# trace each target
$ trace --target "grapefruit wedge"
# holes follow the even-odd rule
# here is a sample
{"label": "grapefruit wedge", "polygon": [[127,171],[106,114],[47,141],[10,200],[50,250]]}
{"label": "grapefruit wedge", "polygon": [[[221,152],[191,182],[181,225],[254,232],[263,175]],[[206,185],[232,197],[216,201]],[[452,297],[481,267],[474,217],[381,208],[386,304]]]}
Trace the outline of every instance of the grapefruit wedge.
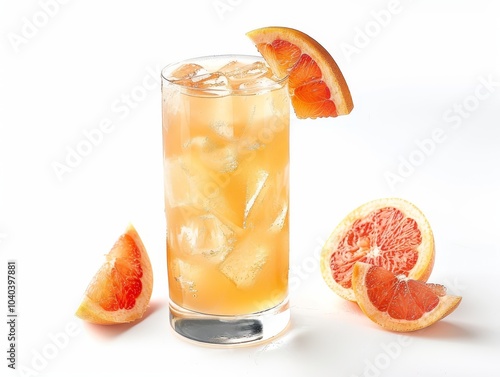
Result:
{"label": "grapefruit wedge", "polygon": [[443,285],[426,283],[410,279],[403,275],[397,275],[383,268],[360,262],[357,262],[354,266],[352,277],[352,285],[358,304],[363,312],[374,322],[391,331],[415,331],[432,325],[454,311],[461,301],[461,296],[446,295],[446,289]]}
{"label": "grapefruit wedge", "polygon": [[76,313],[78,317],[89,322],[99,324],[112,324],[132,322],[142,317],[146,310],[150,300],[153,284],[153,278],[152,267],[146,250],[137,232],[133,226],[129,225],[124,233],[118,239],[106,257],[106,261],[97,272],[87,288],[83,299]]}
{"label": "grapefruit wedge", "polygon": [[433,232],[424,214],[413,204],[405,200],[397,198],[385,198],[375,200],[364,204],[347,215],[334,230],[325,244],[321,253],[320,265],[323,278],[330,288],[340,296],[351,301],[357,301],[352,288],[351,278],[354,265],[359,261],[382,267],[399,275],[403,275],[416,280],[427,281],[433,267],[435,254]]}
{"label": "grapefruit wedge", "polygon": [[309,35],[295,29],[284,27],[264,27],[248,32],[247,34],[276,75],[281,78],[289,76],[289,92],[294,110],[298,118],[334,117],[341,115],[349,114],[353,108],[353,103],[350,91],[342,73],[336,62],[327,50]]}

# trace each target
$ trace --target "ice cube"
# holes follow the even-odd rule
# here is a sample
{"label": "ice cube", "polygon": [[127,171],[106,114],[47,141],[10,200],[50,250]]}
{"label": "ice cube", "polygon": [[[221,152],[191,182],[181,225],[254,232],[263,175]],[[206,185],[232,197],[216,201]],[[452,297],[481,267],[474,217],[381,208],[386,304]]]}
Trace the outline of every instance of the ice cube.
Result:
{"label": "ice cube", "polygon": [[258,170],[252,177],[248,177],[247,189],[247,193],[246,197],[247,197],[245,209],[245,219],[246,219],[255,202],[257,198],[261,193],[264,186],[269,175],[267,171],[262,170]]}
{"label": "ice cube", "polygon": [[206,163],[215,170],[219,172],[225,173],[229,173],[234,171],[238,168],[237,153],[236,146],[232,145],[228,145],[228,146],[217,148],[210,152],[208,156]]}
{"label": "ice cube", "polygon": [[206,210],[212,206],[216,205],[222,205],[222,201],[219,195],[220,189],[220,184],[217,176],[211,175],[209,170],[206,169],[197,156],[189,155],[179,157],[171,158],[165,162],[165,200],[171,208],[183,206],[190,206],[199,209]]}
{"label": "ice cube", "polygon": [[255,156],[255,151],[259,150],[262,146],[262,144],[257,137],[253,137],[246,132],[246,134],[238,140],[237,150],[241,153],[242,157],[240,159],[240,165],[247,160],[245,159],[250,157]]}
{"label": "ice cube", "polygon": [[193,255],[203,255],[209,261],[213,263],[218,263],[223,261],[226,256],[233,248],[235,240],[235,232],[226,224],[212,214],[207,213],[202,215],[190,217],[181,227],[178,236],[178,245],[183,251]]}
{"label": "ice cube", "polygon": [[248,197],[243,224],[245,229],[260,229],[274,233],[281,231],[285,224],[287,219],[288,207],[288,186],[286,183],[284,174],[269,174],[264,176],[262,172],[257,173],[249,176],[247,187]]}
{"label": "ice cube", "polygon": [[176,81],[176,83],[182,85],[193,88],[200,89],[206,89],[208,90],[213,89],[217,90],[224,89],[229,89],[228,82],[228,78],[220,73],[216,72],[214,73],[208,73],[200,75],[196,75],[188,78]]}
{"label": "ice cube", "polygon": [[287,204],[285,200],[282,204],[282,205],[281,209],[272,223],[269,229],[270,233],[277,233],[281,231],[286,223],[288,211],[288,202]]}
{"label": "ice cube", "polygon": [[236,71],[245,66],[247,64],[239,61],[231,61],[222,67],[217,70],[217,71],[226,75],[231,74]]}
{"label": "ice cube", "polygon": [[[247,97],[251,99],[251,104],[248,104],[245,109],[245,114],[239,116],[245,119],[245,126],[241,133],[241,138],[257,139],[263,145],[267,144],[278,138],[284,137],[282,131],[288,132],[289,114],[289,98],[288,91],[284,88],[277,90],[263,90],[259,85],[268,84],[263,82],[269,79],[264,77],[241,84],[255,87],[249,90],[250,93],[262,93],[261,95],[253,96],[240,96],[244,98]],[[278,84],[274,83],[273,87]]]}
{"label": "ice cube", "polygon": [[239,288],[248,288],[252,286],[268,259],[269,255],[269,251],[263,246],[255,242],[256,237],[252,234],[247,234],[249,235],[239,240],[232,251],[227,256],[223,262],[219,266],[220,271]]}
{"label": "ice cube", "polygon": [[228,83],[227,77],[220,73],[216,72],[214,73],[209,73],[205,75],[197,76],[192,79],[194,85],[193,86],[197,88],[210,88],[219,87],[223,86],[226,87]]}
{"label": "ice cube", "polygon": [[192,155],[197,157],[202,165],[210,169],[218,172],[227,173],[235,171],[238,167],[237,154],[237,148],[236,144],[232,144],[230,143],[220,146],[216,143],[207,137],[194,137],[189,144],[189,148],[191,149]]}
{"label": "ice cube", "polygon": [[186,126],[186,116],[189,116],[189,125],[188,129],[191,137],[202,136],[208,136],[213,140],[220,143],[234,140],[234,130],[233,130],[235,119],[234,113],[235,109],[233,97],[225,94],[230,94],[230,89],[225,87],[218,87],[214,89],[196,89],[184,88],[183,90],[187,95],[183,96],[187,104],[184,116],[180,121]]}
{"label": "ice cube", "polygon": [[226,139],[231,140],[234,136],[234,130],[232,124],[226,121],[220,120],[216,120],[216,121],[210,124],[210,126],[217,135],[223,137],[221,138]]}
{"label": "ice cube", "polygon": [[190,64],[184,64],[179,67],[171,73],[169,79],[174,80],[185,80],[190,79],[196,76],[203,75],[207,74],[207,71],[201,66],[197,64],[193,64],[189,63]]}
{"label": "ice cube", "polygon": [[174,259],[168,266],[174,279],[180,286],[182,290],[196,297],[198,290],[197,286],[197,282],[202,276],[202,271],[200,267],[189,263],[180,259]]}
{"label": "ice cube", "polygon": [[244,182],[240,183],[239,176],[232,171],[236,168],[236,146],[216,147],[210,147],[210,143],[203,148],[206,142],[205,138],[200,138],[193,143],[198,146],[190,145],[192,152],[179,157],[167,159],[165,163],[165,192],[166,202],[170,207],[189,206],[207,212],[209,211],[218,217],[242,228],[244,212],[244,203],[239,207],[240,202],[238,193],[244,191]]}
{"label": "ice cube", "polygon": [[170,207],[175,207],[190,204],[192,200],[191,197],[192,177],[187,167],[182,158],[174,157],[175,158],[166,159],[164,163],[165,175],[165,199]]}
{"label": "ice cube", "polygon": [[232,62],[221,68],[228,79],[230,86],[234,89],[241,89],[241,85],[246,82],[254,81],[259,78],[266,77],[271,77],[272,73],[268,67],[262,62],[256,62],[248,64],[244,64],[239,62]]}

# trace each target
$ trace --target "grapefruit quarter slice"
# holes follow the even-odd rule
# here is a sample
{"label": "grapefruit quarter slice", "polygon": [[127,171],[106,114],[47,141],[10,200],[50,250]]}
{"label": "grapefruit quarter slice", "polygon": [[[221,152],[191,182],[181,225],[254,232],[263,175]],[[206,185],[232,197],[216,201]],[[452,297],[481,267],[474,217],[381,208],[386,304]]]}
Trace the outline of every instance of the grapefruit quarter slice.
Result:
{"label": "grapefruit quarter slice", "polygon": [[77,316],[86,321],[97,324],[112,324],[132,322],[142,317],[148,306],[152,292],[153,282],[153,276],[152,267],[146,250],[139,235],[133,226],[129,225],[124,233],[118,239],[106,257],[106,261],[97,272],[88,286],[83,299],[76,313]]}
{"label": "grapefruit quarter slice", "polygon": [[461,296],[446,295],[446,289],[443,285],[426,283],[410,279],[403,275],[397,275],[383,268],[360,262],[357,262],[354,267],[352,277],[352,285],[357,302],[361,309],[372,321],[389,330],[401,332],[414,331],[430,326],[448,315],[456,309],[462,300]]}
{"label": "grapefruit quarter slice", "polygon": [[292,105],[298,118],[334,117],[349,114],[353,108],[353,103],[350,91],[343,74],[336,62],[327,50],[318,42],[307,34],[292,28],[275,26],[256,29],[246,33],[276,75],[281,78],[289,76],[288,85]]}

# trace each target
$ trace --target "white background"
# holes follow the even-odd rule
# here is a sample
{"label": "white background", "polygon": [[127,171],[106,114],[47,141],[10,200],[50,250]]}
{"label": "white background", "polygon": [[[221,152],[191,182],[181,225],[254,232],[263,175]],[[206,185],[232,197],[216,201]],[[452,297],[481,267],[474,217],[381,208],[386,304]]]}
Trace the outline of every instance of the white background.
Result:
{"label": "white background", "polygon": [[[0,8],[0,253],[0,313],[7,313],[6,272],[7,260],[16,259],[18,264],[18,346],[16,375],[63,376],[164,376],[168,375],[261,376],[499,376],[500,327],[498,322],[500,175],[498,164],[500,156],[500,8],[495,0],[424,0],[330,1],[210,0],[188,1],[2,0]],[[220,350],[192,345],[174,335],[168,325],[168,293],[165,263],[159,69],[170,62],[194,56],[222,53],[257,53],[244,32],[267,25],[290,26],[304,31],[322,43],[335,57],[351,88],[355,106],[350,116],[334,119],[291,121],[291,275],[300,282],[291,293],[292,321],[290,330],[276,341],[255,347]],[[464,296],[460,307],[446,319],[425,330],[405,335],[388,332],[371,323],[360,311],[331,292],[321,278],[317,260],[318,251],[338,222],[351,210],[367,200],[395,195],[414,202],[426,215],[435,233],[437,259],[430,281],[446,284],[450,292]],[[137,227],[153,262],[155,281],[151,305],[144,320],[132,326],[100,327],[86,324],[73,316],[88,283],[129,221]],[[108,128],[101,141],[69,166],[68,155],[86,140],[86,135],[107,122]],[[0,326],[1,376],[7,368],[7,325]]]}

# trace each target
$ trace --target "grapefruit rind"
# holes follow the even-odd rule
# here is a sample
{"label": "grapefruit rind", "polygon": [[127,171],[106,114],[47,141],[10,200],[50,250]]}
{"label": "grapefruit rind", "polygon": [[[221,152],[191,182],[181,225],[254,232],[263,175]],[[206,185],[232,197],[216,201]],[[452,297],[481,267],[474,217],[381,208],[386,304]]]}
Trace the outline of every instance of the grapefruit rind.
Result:
{"label": "grapefruit rind", "polygon": [[356,220],[366,217],[372,212],[385,207],[394,207],[402,211],[405,216],[416,220],[422,235],[422,241],[418,248],[419,256],[415,265],[408,274],[408,278],[423,281],[427,281],[433,268],[435,257],[435,250],[433,233],[429,223],[423,213],[413,204],[401,198],[385,198],[373,200],[360,206],[346,216],[337,226],[332,233],[322,249],[320,261],[320,267],[323,278],[329,287],[341,297],[347,300],[355,302],[356,298],[352,288],[345,288],[333,279],[330,263],[332,255],[339,243],[343,238],[348,230],[351,229]]}
{"label": "grapefruit rind", "polygon": [[374,322],[386,329],[391,331],[402,332],[409,332],[419,330],[427,327],[439,321],[451,313],[457,308],[463,297],[451,295],[445,295],[439,298],[439,304],[432,310],[424,314],[421,318],[414,320],[394,319],[386,312],[381,311],[374,306],[369,298],[365,282],[365,278],[369,269],[374,267],[370,264],[358,262],[354,265],[352,278],[353,290],[355,294],[357,303],[365,315]]}
{"label": "grapefruit rind", "polygon": [[140,294],[136,299],[134,308],[130,309],[121,309],[114,311],[106,311],[95,301],[86,294],[94,284],[99,284],[100,276],[107,273],[106,262],[95,275],[88,287],[80,305],[75,314],[80,318],[88,322],[96,324],[107,325],[125,323],[129,323],[142,318],[149,304],[152,292],[153,284],[153,275],[151,263],[145,247],[139,235],[133,225],[129,224],[124,234],[130,235],[140,252],[141,257],[140,262],[142,269],[142,275],[141,280],[142,286],[142,290]]}
{"label": "grapefruit rind", "polygon": [[[269,44],[278,39],[287,41],[300,48],[302,54],[307,54],[317,63],[321,70],[322,74],[322,80],[326,82],[330,91],[330,98],[335,104],[337,115],[347,115],[353,110],[353,103],[351,94],[345,79],[338,65],[331,55],[323,46],[310,36],[298,30],[286,27],[273,26],[256,29],[251,31],[246,34],[256,46],[263,44]],[[274,61],[272,56],[261,49],[259,51],[277,76],[283,76],[279,68],[275,68],[277,63]]]}

